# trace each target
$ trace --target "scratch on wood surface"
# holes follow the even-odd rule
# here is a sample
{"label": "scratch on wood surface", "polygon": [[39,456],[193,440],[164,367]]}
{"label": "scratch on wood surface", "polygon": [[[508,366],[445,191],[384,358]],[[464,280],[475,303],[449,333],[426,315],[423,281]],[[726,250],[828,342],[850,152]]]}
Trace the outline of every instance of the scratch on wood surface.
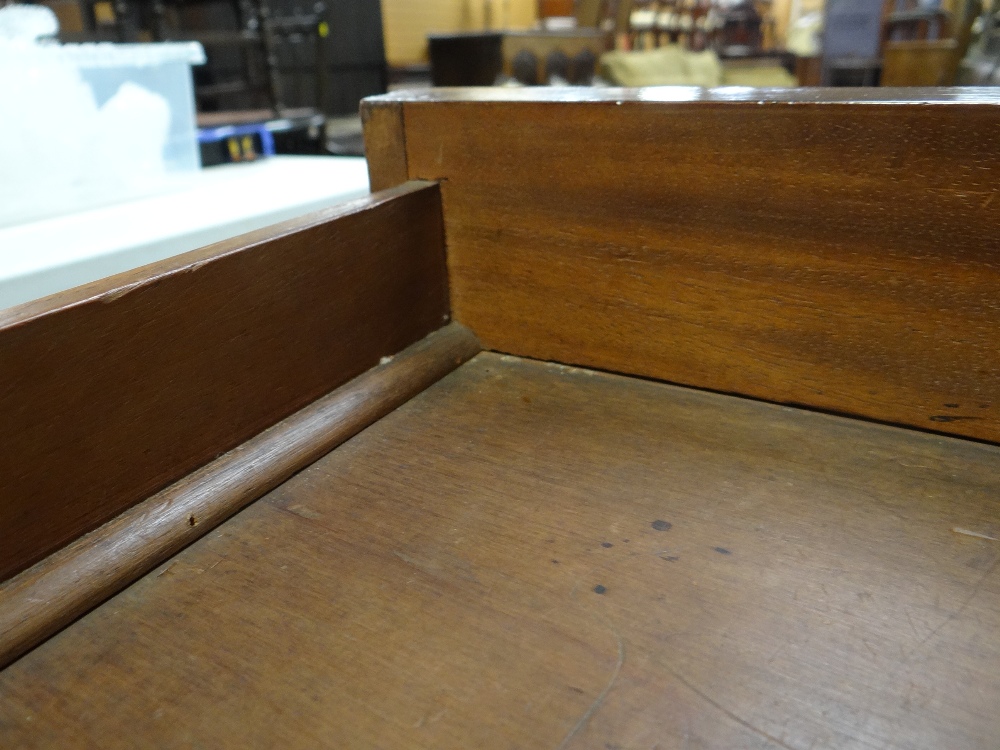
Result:
{"label": "scratch on wood surface", "polygon": [[425,715],[420,718],[413,726],[414,729],[419,729],[427,724],[431,724],[436,722],[442,718],[447,712],[447,708],[440,710],[429,717]]}
{"label": "scratch on wood surface", "polygon": [[922,643],[923,641],[913,622],[909,609],[905,609],[906,617],[911,629],[918,641]]}
{"label": "scratch on wood surface", "polygon": [[1000,563],[999,557],[983,574],[974,586],[970,594],[956,611],[947,616],[944,620],[924,637],[910,653],[905,655],[904,661],[908,661],[908,659],[918,652],[935,636],[946,626],[961,616],[978,595],[983,585],[996,569]]}
{"label": "scratch on wood surface", "polygon": [[873,659],[878,659],[878,655],[866,639],[862,639],[862,643],[866,646],[867,650],[872,654]]}
{"label": "scratch on wood surface", "polygon": [[403,562],[426,575],[447,584],[460,586],[466,583],[471,583],[481,588],[482,584],[476,575],[471,565],[464,559],[456,555],[446,552],[440,552],[436,555],[428,556],[424,554],[408,554],[398,550],[393,550],[392,554]]}
{"label": "scratch on wood surface", "polygon": [[982,539],[992,541],[1000,541],[1000,538],[983,533],[974,531],[959,527],[953,527],[952,531],[958,534]]}
{"label": "scratch on wood surface", "polygon": [[123,286],[109,291],[101,295],[98,299],[104,304],[108,304],[128,295],[154,285],[157,283],[158,279],[155,278],[151,279],[146,279]]}
{"label": "scratch on wood surface", "polygon": [[577,734],[582,730],[604,702],[617,680],[624,664],[626,652],[625,642],[613,624],[607,623],[617,641],[618,649],[618,659],[610,678],[604,689],[557,746],[556,750],[564,750]]}
{"label": "scratch on wood surface", "polygon": [[287,506],[287,511],[294,514],[310,520],[317,520],[322,518],[322,514],[302,504],[296,504],[294,505]]}
{"label": "scratch on wood surface", "polygon": [[691,683],[681,675],[668,667],[667,671],[685,687],[708,704],[748,730],[786,750],[796,750],[783,741],[771,735],[729,710]]}
{"label": "scratch on wood surface", "polygon": [[[101,294],[98,298],[102,303],[108,304],[128,295],[156,285],[162,281],[162,277],[153,277],[141,279]],[[168,275],[181,274],[185,274],[195,272],[204,266],[209,264],[213,259],[205,259],[193,263],[187,266],[175,270]]]}

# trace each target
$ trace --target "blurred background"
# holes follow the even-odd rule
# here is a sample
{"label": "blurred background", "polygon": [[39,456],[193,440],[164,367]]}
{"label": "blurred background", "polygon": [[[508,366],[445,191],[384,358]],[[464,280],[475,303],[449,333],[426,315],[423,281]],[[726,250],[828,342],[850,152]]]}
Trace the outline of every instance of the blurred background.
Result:
{"label": "blurred background", "polygon": [[1000,60],[993,0],[40,0],[57,17],[60,42],[160,43],[192,40],[204,46],[205,62],[194,67],[194,91],[199,127],[245,126],[276,121],[256,150],[244,155],[224,144],[201,147],[206,164],[270,152],[362,154],[358,102],[366,96],[416,86],[526,85],[876,86],[993,85]]}
{"label": "blurred background", "polygon": [[435,86],[625,86],[854,87],[989,86],[997,84],[1000,55],[994,0],[42,0],[0,4],[0,309],[368,193],[359,105],[361,98],[394,90]]}
{"label": "blurred background", "polygon": [[382,11],[391,83],[419,77],[426,67],[436,85],[464,85],[519,82],[527,85],[553,83],[635,85],[878,86],[976,85],[993,83],[999,53],[992,3],[963,0],[384,0]]}
{"label": "blurred background", "polygon": [[59,39],[68,42],[99,40],[121,42],[200,41],[208,60],[194,72],[199,113],[269,110],[301,116],[306,108],[333,118],[356,114],[360,98],[403,86],[524,84],[631,85],[761,85],[904,86],[992,84],[1000,59],[992,0],[317,0],[43,0],[59,17]]}

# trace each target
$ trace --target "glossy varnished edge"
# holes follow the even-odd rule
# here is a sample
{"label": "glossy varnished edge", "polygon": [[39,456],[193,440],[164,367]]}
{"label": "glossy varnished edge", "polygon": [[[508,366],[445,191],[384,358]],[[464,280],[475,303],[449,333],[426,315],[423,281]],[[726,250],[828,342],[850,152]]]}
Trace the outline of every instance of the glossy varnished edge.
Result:
{"label": "glossy varnished edge", "polygon": [[521,88],[486,87],[443,88],[404,90],[365,99],[367,107],[388,107],[395,104],[460,103],[587,103],[617,105],[630,103],[688,105],[692,104],[795,105],[851,104],[884,105],[947,104],[1000,105],[1000,92],[978,87],[837,88],[755,88],[743,86],[728,86],[713,88],[690,86],[654,86],[639,88],[529,87]]}
{"label": "glossy varnished edge", "polygon": [[1000,105],[1000,93],[979,87],[834,88],[824,87],[794,88],[758,88],[735,86],[708,88],[693,86],[653,86],[640,88],[609,87],[601,88],[573,87],[440,87],[429,89],[409,89],[365,98],[360,105],[370,183],[373,191],[389,189],[410,180],[406,138],[406,107],[432,104],[502,104],[506,103],[623,105],[652,104],[674,107],[734,105],[751,106],[774,106],[856,105],[875,106],[911,105]]}
{"label": "glossy varnished edge", "polygon": [[473,333],[454,322],[404,350],[387,363],[375,367],[121,515],[0,586],[0,669],[119,591],[306,466],[410,399],[482,350]]}
{"label": "glossy varnished edge", "polygon": [[196,271],[204,265],[290,235],[391,202],[402,196],[417,192],[434,184],[426,181],[412,181],[407,185],[405,179],[398,183],[394,183],[391,190],[373,191],[373,194],[281,222],[144,266],[107,277],[0,311],[0,330],[73,307],[90,304],[107,304],[147,285],[160,282],[169,277]]}

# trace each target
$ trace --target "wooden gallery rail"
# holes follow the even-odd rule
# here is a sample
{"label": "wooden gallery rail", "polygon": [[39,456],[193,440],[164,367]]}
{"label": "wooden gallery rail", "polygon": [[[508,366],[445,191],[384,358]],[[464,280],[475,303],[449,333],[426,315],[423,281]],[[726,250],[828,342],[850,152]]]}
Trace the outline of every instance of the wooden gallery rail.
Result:
{"label": "wooden gallery rail", "polygon": [[998,246],[1000,97],[988,90],[750,92],[656,89],[605,93],[465,90],[373,98],[363,105],[374,196],[2,313],[0,341],[0,747],[423,748],[995,748],[1000,746],[1000,257]]}

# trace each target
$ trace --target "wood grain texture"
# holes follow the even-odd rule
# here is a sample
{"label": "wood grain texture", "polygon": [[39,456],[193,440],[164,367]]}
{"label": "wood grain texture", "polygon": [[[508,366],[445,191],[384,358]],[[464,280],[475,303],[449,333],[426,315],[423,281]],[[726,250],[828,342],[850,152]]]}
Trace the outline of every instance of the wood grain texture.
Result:
{"label": "wood grain texture", "polygon": [[442,181],[453,310],[492,349],[827,410],[996,442],[1000,433],[1000,256],[995,238],[1000,157],[989,136],[1000,124],[998,95],[967,90],[861,91],[732,92],[670,89],[604,92],[485,92],[477,90],[394,96],[405,108],[409,176]]}
{"label": "wood grain texture", "polygon": [[953,532],[956,526],[997,538],[1000,531],[1000,448],[628,378],[482,354],[299,474],[125,591],[0,673],[0,744],[11,747],[414,748],[725,748],[787,750],[864,748],[992,750],[1000,737],[1000,543]]}
{"label": "wood grain texture", "polygon": [[0,667],[7,664],[135,580],[297,472],[394,409],[480,351],[478,342],[468,329],[452,323],[396,355],[390,362],[373,368],[137,506],[0,586]]}
{"label": "wood grain texture", "polygon": [[342,207],[330,209],[14,309],[0,319],[0,579],[12,575],[201,466],[441,326],[448,313],[439,196],[436,186],[411,185]]}
{"label": "wood grain texture", "polygon": [[390,102],[373,104],[364,102],[361,106],[365,146],[369,175],[370,187],[373,192],[394,187],[407,181],[407,169],[403,109],[400,104]]}

